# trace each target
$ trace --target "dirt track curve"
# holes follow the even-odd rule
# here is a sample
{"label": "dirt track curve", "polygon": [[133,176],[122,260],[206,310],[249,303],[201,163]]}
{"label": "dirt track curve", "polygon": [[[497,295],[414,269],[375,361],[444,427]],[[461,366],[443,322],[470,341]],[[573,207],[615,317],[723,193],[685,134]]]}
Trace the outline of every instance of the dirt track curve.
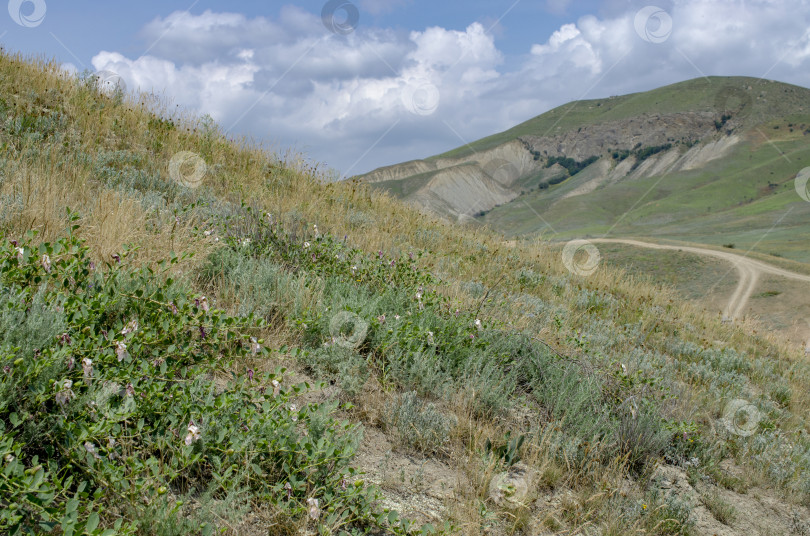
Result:
{"label": "dirt track curve", "polygon": [[[735,253],[689,246],[681,246],[665,245],[625,239],[591,239],[592,243],[619,243],[653,249],[675,250],[716,257],[732,263],[738,271],[739,277],[739,282],[726,307],[724,317],[732,320],[741,317],[750,297],[755,289],[761,274],[769,274],[810,283],[810,275],[801,274],[782,269],[757,260],[751,259]],[[810,347],[810,340],[807,345]]]}

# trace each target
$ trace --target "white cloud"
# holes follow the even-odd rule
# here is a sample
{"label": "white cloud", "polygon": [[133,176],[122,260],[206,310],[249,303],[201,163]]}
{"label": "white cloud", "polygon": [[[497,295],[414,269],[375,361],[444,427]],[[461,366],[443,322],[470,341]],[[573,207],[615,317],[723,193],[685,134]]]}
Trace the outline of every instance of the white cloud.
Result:
{"label": "white cloud", "polygon": [[[91,60],[95,69],[117,71],[130,88],[167,93],[177,103],[211,115],[226,128],[278,143],[279,148],[292,145],[344,172],[356,173],[382,165],[438,153],[513,125],[567,101],[643,90],[706,74],[761,75],[810,86],[810,15],[801,0],[733,2],[729,1],[677,0],[669,11],[673,24],[672,34],[662,43],[645,42],[634,30],[635,10],[600,18],[590,15],[560,27],[544,42],[535,43],[522,58],[515,58],[509,71],[493,37],[477,22],[462,30],[433,27],[410,32],[362,26],[347,36],[334,35],[324,28],[319,13],[309,13],[297,7],[284,7],[277,20],[208,11],[195,16],[181,11],[149,23],[141,33],[150,50],[146,56],[132,59],[118,52],[100,52]],[[390,9],[403,2],[391,0],[379,9]]]}

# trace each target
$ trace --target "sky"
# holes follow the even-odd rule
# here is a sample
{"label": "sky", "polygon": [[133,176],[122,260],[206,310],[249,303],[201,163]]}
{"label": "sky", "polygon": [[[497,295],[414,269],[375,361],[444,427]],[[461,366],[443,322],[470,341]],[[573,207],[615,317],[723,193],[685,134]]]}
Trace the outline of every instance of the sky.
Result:
{"label": "sky", "polygon": [[567,102],[643,91],[684,80],[710,75],[741,75],[766,78],[810,87],[810,0],[604,0],[508,0],[504,2],[417,0],[196,1],[150,0],[135,2],[10,0],[7,15],[0,13],[0,43],[7,50],[58,61],[69,73],[99,72],[127,90],[159,94],[174,106],[213,117],[228,136],[244,137],[282,154],[292,150],[332,171],[336,178],[349,177],[382,166],[434,155],[508,128]]}

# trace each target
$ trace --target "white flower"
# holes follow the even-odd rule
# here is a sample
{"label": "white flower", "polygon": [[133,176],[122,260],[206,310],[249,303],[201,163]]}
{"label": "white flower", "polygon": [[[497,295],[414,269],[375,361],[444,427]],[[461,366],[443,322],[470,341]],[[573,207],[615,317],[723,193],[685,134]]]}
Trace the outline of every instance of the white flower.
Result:
{"label": "white flower", "polygon": [[420,291],[418,291],[415,296],[417,300],[421,300],[422,296],[422,292]]}
{"label": "white flower", "polygon": [[20,247],[17,247],[16,250],[17,254],[17,258],[19,262],[22,262],[24,258],[24,249]]}
{"label": "white flower", "polygon": [[205,231],[204,232],[204,236],[208,237],[209,236],[214,232],[211,230],[207,230]]}
{"label": "white flower", "polygon": [[319,237],[319,233],[317,225],[313,225],[315,237]]}
{"label": "white flower", "polygon": [[248,246],[250,244],[251,240],[249,238],[245,238],[241,240],[241,245],[244,247]]}
{"label": "white flower", "polygon": [[130,333],[134,333],[138,328],[139,327],[137,319],[132,319],[125,327],[121,332],[122,335],[126,335]]}
{"label": "white flower", "polygon": [[480,331],[483,329],[482,323],[481,323],[480,319],[476,319],[474,324],[477,330]]}
{"label": "white flower", "polygon": [[320,515],[319,502],[318,498],[307,498],[307,504],[309,507],[309,514],[310,518],[317,521]]}
{"label": "white flower", "polygon": [[51,269],[51,262],[48,254],[43,254],[41,261],[41,263],[46,272],[50,273]]}
{"label": "white flower", "polygon": [[84,442],[84,447],[88,453],[92,454],[95,459],[100,459],[100,457],[97,452],[94,444],[90,442]]}
{"label": "white flower", "polygon": [[15,459],[15,457],[11,454],[7,454],[5,457],[5,461],[8,463],[12,463]]}
{"label": "white flower", "polygon": [[275,379],[271,382],[273,386],[273,396],[275,397],[279,395],[281,386],[279,385],[281,384]]}
{"label": "white flower", "polygon": [[116,344],[116,351],[117,357],[119,362],[123,361],[127,356],[128,358],[127,345],[123,342],[119,340]]}
{"label": "white flower", "polygon": [[254,337],[250,337],[251,345],[251,351],[252,355],[256,355],[261,351],[262,347],[257,341],[258,340]]}
{"label": "white flower", "polygon": [[400,315],[397,314],[394,316],[395,320],[399,320],[400,319]]}
{"label": "white flower", "polygon": [[434,339],[434,335],[432,331],[428,331],[428,344],[433,345],[435,344]]}
{"label": "white flower", "polygon": [[304,242],[304,246],[303,244],[304,249],[308,249],[310,247],[310,243],[308,242]]}
{"label": "white flower", "polygon": [[298,418],[297,413],[297,408],[296,404],[290,404],[289,409],[292,414],[290,419],[294,422],[296,422]]}
{"label": "white flower", "polygon": [[71,390],[73,383],[70,379],[64,379],[61,383],[57,384],[58,391],[55,396],[56,402],[63,406],[76,395]]}
{"label": "white flower", "polygon": [[188,433],[184,440],[186,445],[191,445],[192,442],[200,439],[201,435],[198,427],[194,424],[191,420],[187,428]]}
{"label": "white flower", "polygon": [[87,379],[91,378],[93,373],[92,360],[88,358],[83,358],[81,363],[82,365],[84,378]]}
{"label": "white flower", "polygon": [[203,296],[199,299],[200,307],[203,311],[209,312],[209,305],[206,297]]}

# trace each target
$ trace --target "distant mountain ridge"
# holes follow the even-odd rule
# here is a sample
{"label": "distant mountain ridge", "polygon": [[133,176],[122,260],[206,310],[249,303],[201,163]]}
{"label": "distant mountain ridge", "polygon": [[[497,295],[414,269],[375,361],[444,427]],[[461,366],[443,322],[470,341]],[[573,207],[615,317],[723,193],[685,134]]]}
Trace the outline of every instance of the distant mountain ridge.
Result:
{"label": "distant mountain ridge", "polygon": [[[788,182],[810,161],[810,89],[749,77],[709,77],[691,80],[640,93],[566,104],[504,131],[440,155],[381,168],[356,178],[450,220],[478,219],[511,235],[553,230],[559,237],[597,234],[606,231],[628,234],[697,238],[705,229],[665,229],[659,224],[680,222],[679,208],[669,215],[651,214],[649,202],[662,200],[662,192],[674,202],[665,205],[685,208],[684,215],[695,224],[692,208],[703,208],[682,197],[691,188],[701,190],[712,182],[722,182],[727,192],[700,214],[707,224],[732,208],[761,201],[790,190]],[[747,157],[752,165],[767,167],[765,174],[739,168]],[[601,206],[598,196],[616,198],[615,210]],[[802,221],[810,221],[810,209],[796,205]],[[776,248],[778,253],[791,253],[796,243]],[[775,204],[803,201],[794,195]],[[652,190],[646,195],[637,186],[648,183]],[[625,211],[631,207],[641,210],[628,218]],[[748,229],[771,225],[763,219]],[[740,193],[753,188],[757,192],[740,198]],[[748,219],[740,213],[730,220]]]}

